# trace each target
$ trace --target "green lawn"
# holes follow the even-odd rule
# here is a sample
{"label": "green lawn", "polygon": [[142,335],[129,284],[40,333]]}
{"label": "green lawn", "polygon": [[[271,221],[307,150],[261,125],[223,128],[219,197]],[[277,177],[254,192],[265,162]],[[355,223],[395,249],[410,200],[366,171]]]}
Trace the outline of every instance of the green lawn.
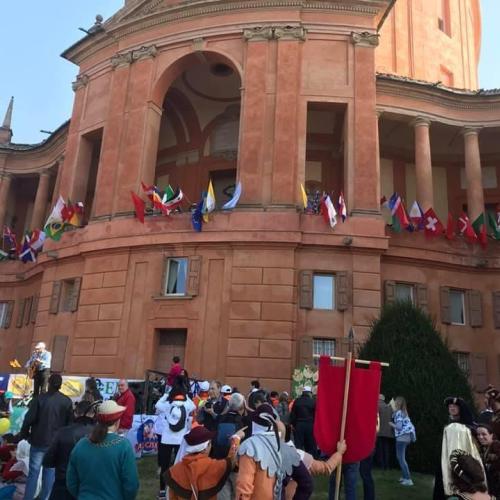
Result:
{"label": "green lawn", "polygon": [[[411,487],[402,487],[398,482],[400,475],[400,470],[381,471],[374,469],[374,477],[376,488],[376,498],[379,500],[427,500],[432,497],[432,476],[420,474],[412,474],[412,476],[415,486]],[[147,457],[138,461],[138,466],[141,485],[138,500],[154,500],[159,489],[159,480],[156,473],[156,457]],[[328,478],[321,477],[316,479],[316,485],[313,500],[327,500],[328,496]],[[360,486],[358,495],[358,499],[363,499],[362,493],[361,480],[359,480]],[[343,496],[341,493],[341,499],[343,500]]]}

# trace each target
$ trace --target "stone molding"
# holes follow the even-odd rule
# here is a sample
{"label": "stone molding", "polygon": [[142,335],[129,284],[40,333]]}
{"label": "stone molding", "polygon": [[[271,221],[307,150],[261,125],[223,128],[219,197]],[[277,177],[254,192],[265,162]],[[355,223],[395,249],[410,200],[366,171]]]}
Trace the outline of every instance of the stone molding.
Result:
{"label": "stone molding", "polygon": [[351,32],[351,42],[356,46],[372,48],[379,46],[379,34],[365,31],[366,32]]}
{"label": "stone molding", "polygon": [[88,75],[84,74],[79,74],[74,82],[72,82],[72,87],[73,91],[76,91],[80,89],[80,88],[84,88],[88,83],[90,79]]}
{"label": "stone molding", "polygon": [[461,129],[461,133],[464,137],[470,135],[479,135],[480,132],[483,127],[481,126],[465,126]]}
{"label": "stone molding", "polygon": [[243,38],[248,41],[258,41],[281,40],[296,40],[305,41],[306,39],[307,30],[301,25],[295,26],[285,25],[283,26],[259,26],[243,30]]}
{"label": "stone molding", "polygon": [[415,118],[411,120],[410,125],[414,127],[423,126],[430,127],[432,121],[428,118],[423,116],[416,116]]}
{"label": "stone molding", "polygon": [[149,58],[155,58],[158,52],[156,45],[151,45],[149,46],[143,46],[138,49],[135,49],[112,56],[111,60],[111,64],[113,68],[117,68],[121,66],[129,65],[136,61]]}

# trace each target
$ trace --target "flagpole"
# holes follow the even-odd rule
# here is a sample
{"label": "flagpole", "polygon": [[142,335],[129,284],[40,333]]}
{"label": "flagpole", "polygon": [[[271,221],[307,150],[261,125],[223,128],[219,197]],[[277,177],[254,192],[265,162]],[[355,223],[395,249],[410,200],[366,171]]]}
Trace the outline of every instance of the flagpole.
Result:
{"label": "flagpole", "polygon": [[[349,350],[347,358],[345,361],[347,363],[344,389],[344,394],[342,412],[341,428],[339,441],[342,442],[345,438],[346,419],[347,413],[349,392],[351,373],[353,350],[354,332],[351,326],[349,334]],[[341,455],[339,464],[337,466],[336,473],[336,477],[335,500],[339,500],[340,496],[340,489],[342,470],[342,457]]]}

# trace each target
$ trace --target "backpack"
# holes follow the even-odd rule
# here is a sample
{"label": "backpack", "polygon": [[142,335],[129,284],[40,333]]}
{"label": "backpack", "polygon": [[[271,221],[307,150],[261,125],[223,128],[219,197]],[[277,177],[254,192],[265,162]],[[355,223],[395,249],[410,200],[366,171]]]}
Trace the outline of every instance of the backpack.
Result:
{"label": "backpack", "polygon": [[[186,409],[184,405],[171,405],[169,412],[169,417],[168,415],[167,420],[169,428],[172,432],[179,432],[184,429],[186,424],[187,414]],[[174,410],[180,410],[180,416],[176,424],[170,423],[170,418]]]}

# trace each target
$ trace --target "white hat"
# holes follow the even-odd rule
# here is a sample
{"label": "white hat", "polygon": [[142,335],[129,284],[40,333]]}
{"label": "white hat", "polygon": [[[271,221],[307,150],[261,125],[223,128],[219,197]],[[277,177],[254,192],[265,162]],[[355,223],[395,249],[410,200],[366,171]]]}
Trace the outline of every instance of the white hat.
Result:
{"label": "white hat", "polygon": [[232,392],[232,388],[228,385],[223,385],[221,389],[221,393],[224,394],[231,394]]}
{"label": "white hat", "polygon": [[118,405],[115,400],[106,400],[98,406],[97,413],[97,419],[99,422],[106,423],[113,422],[119,419],[125,411],[126,407]]}
{"label": "white hat", "polygon": [[44,349],[46,348],[46,344],[43,342],[39,342],[35,345],[35,349]]}
{"label": "white hat", "polygon": [[203,381],[199,383],[199,390],[203,392],[207,392],[209,390],[210,386],[209,382],[207,381]]}
{"label": "white hat", "polygon": [[303,392],[312,392],[311,386],[304,386],[303,388]]}

